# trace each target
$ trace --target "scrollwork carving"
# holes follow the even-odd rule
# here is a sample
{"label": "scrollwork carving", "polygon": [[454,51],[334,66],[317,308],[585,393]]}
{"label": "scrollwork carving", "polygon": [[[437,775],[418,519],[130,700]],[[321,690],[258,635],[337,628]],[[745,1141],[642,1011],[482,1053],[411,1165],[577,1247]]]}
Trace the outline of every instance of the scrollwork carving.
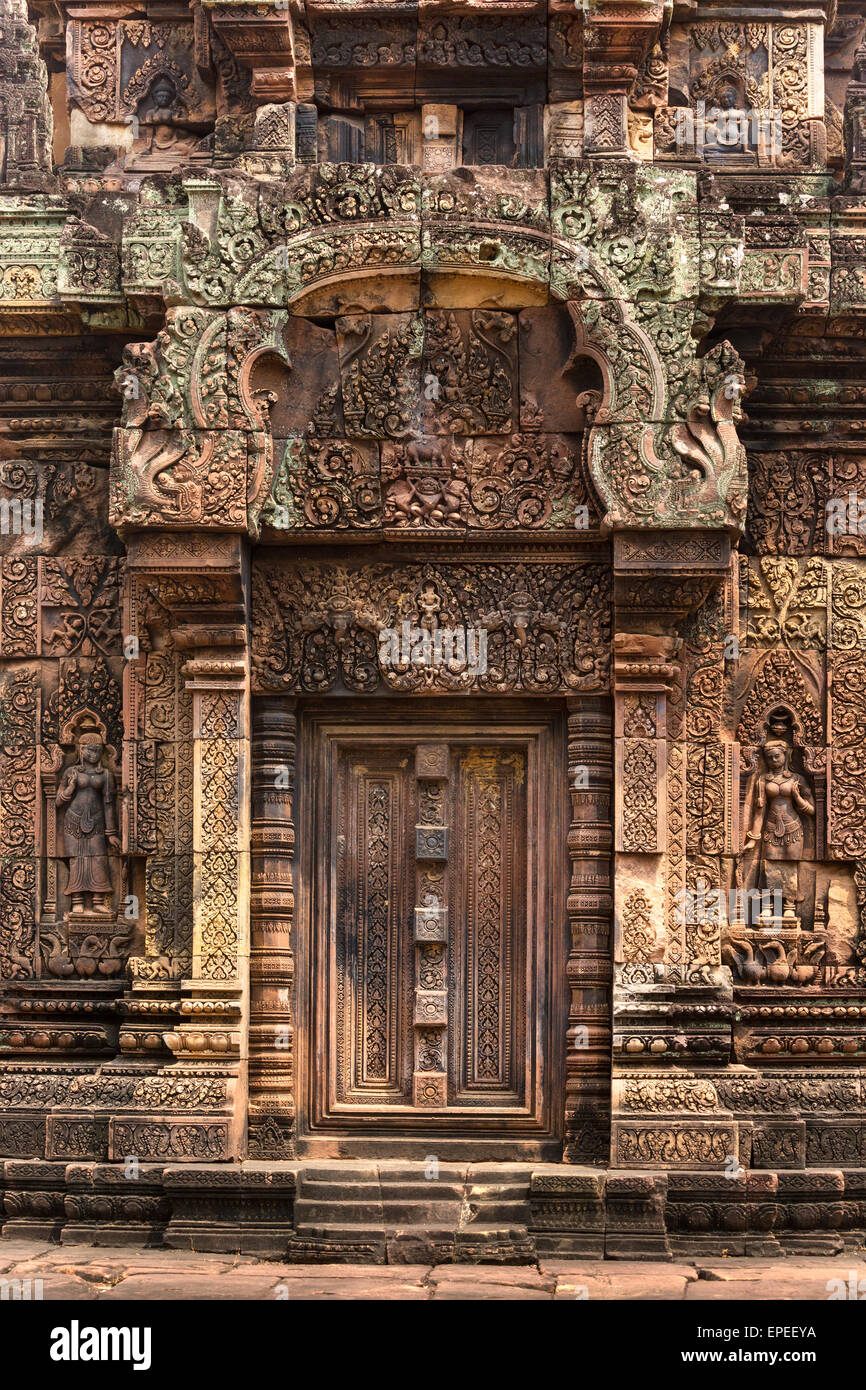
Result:
{"label": "scrollwork carving", "polygon": [[[608,588],[604,567],[592,564],[539,566],[521,563],[510,569],[498,565],[400,566],[375,565],[356,572],[341,566],[279,567],[262,563],[254,570],[254,673],[259,690],[325,691],[342,681],[350,690],[369,692],[383,684],[394,690],[595,690],[604,688],[607,677]],[[434,599],[440,626],[486,631],[486,670],[473,670],[450,661],[439,664],[409,660],[383,664],[380,658],[380,632],[400,632],[403,623],[423,631],[427,599]]]}

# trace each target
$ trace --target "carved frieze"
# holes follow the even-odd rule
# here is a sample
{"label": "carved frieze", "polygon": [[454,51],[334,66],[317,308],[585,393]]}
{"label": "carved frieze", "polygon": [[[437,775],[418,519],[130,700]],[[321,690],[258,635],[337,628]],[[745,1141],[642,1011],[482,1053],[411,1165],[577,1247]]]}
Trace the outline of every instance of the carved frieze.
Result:
{"label": "carved frieze", "polygon": [[269,500],[260,516],[262,524],[279,531],[389,528],[428,532],[562,531],[572,538],[597,529],[599,520],[594,498],[585,478],[582,437],[525,433],[503,437],[468,438],[451,434],[387,441],[381,445],[352,439],[294,439],[286,441]]}
{"label": "carved frieze", "polygon": [[[260,691],[323,692],[339,686],[368,694],[381,686],[394,691],[595,691],[606,687],[610,612],[606,567],[596,563],[541,565],[519,562],[511,566],[479,564],[370,564],[361,569],[340,565],[278,565],[263,559],[254,567],[254,682]],[[472,653],[475,634],[484,635],[484,658],[479,641]]]}

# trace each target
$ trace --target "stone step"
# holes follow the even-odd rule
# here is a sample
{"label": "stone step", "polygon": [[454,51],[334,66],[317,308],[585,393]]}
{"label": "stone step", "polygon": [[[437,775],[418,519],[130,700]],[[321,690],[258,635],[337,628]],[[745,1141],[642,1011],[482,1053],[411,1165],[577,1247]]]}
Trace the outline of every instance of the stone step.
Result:
{"label": "stone step", "polygon": [[350,1161],[342,1163],[326,1163],[304,1164],[298,1175],[299,1185],[310,1181],[332,1183],[342,1186],[347,1184],[358,1185],[379,1185],[379,1176],[377,1165]]}
{"label": "stone step", "polygon": [[297,1240],[316,1241],[331,1245],[381,1241],[394,1239],[442,1244],[453,1243],[494,1248],[523,1247],[530,1241],[525,1227],[488,1224],[473,1224],[465,1228],[436,1223],[367,1223],[347,1222],[299,1223],[294,1233]]}
{"label": "stone step", "polygon": [[358,1241],[383,1237],[385,1228],[382,1222],[363,1222],[343,1221],[319,1222],[297,1222],[294,1234],[305,1239],[312,1239]]}
{"label": "stone step", "polygon": [[284,1256],[289,1262],[423,1264],[429,1263],[472,1262],[513,1265],[532,1264],[536,1259],[534,1243],[524,1227],[477,1224],[464,1229],[429,1224],[383,1225],[378,1226],[334,1223],[302,1225],[290,1236]]}
{"label": "stone step", "polygon": [[302,1198],[296,1200],[294,1208],[296,1229],[300,1229],[301,1224],[311,1224],[337,1222],[375,1225],[382,1224],[383,1212],[381,1203],[375,1200],[359,1202],[349,1200],[340,1202],[324,1202],[312,1201]]}
{"label": "stone step", "polygon": [[412,1183],[407,1181],[394,1182],[385,1180],[381,1184],[383,1199],[399,1201],[421,1201],[430,1200],[463,1202],[467,1189],[465,1183],[445,1183],[432,1181]]}
{"label": "stone step", "polygon": [[294,1207],[296,1225],[305,1222],[383,1221],[392,1225],[405,1223],[423,1225],[428,1220],[441,1221],[456,1229],[467,1210],[462,1200],[392,1200],[390,1194],[385,1194],[380,1201],[335,1200],[321,1201],[304,1197],[296,1199]]}
{"label": "stone step", "polygon": [[[380,1181],[389,1183],[402,1181],[413,1182],[441,1180],[461,1185],[470,1179],[470,1165],[465,1163],[455,1163],[437,1162],[433,1169],[430,1160],[412,1162],[392,1160],[378,1162]],[[435,1172],[435,1177],[428,1176],[431,1172]]]}
{"label": "stone step", "polygon": [[289,1259],[300,1259],[306,1251],[310,1259],[359,1259],[365,1250],[369,1258],[398,1263],[488,1258],[497,1263],[524,1263],[534,1258],[534,1246],[529,1234],[528,1171],[500,1165],[442,1164],[431,1178],[424,1163],[394,1162],[377,1163],[309,1164],[300,1172],[294,1210],[295,1231],[290,1242]]}
{"label": "stone step", "polygon": [[524,1225],[504,1226],[482,1223],[471,1223],[456,1232],[454,1258],[458,1261],[513,1264],[532,1263],[535,1259],[535,1244]]}
{"label": "stone step", "polygon": [[466,1184],[469,1189],[479,1193],[490,1192],[519,1199],[528,1199],[530,1188],[528,1177],[515,1181],[505,1178],[500,1181],[495,1178],[470,1176]]}
{"label": "stone step", "polygon": [[463,1223],[467,1228],[479,1224],[490,1224],[498,1226],[520,1226],[528,1228],[531,1223],[530,1210],[525,1206],[506,1204],[491,1204],[480,1207],[469,1203],[466,1209]]}
{"label": "stone step", "polygon": [[[378,1185],[380,1191],[397,1200],[428,1200],[432,1195],[435,1200],[463,1201],[467,1188],[462,1182],[410,1181],[392,1181],[388,1178]],[[364,1200],[377,1185],[370,1183],[354,1183],[350,1179],[339,1182],[304,1175],[298,1184],[298,1193],[305,1198],[318,1201]]]}
{"label": "stone step", "polygon": [[367,1225],[329,1225],[308,1227],[292,1232],[287,1241],[284,1258],[291,1263],[335,1263],[384,1264],[386,1260],[386,1242],[383,1228]]}
{"label": "stone step", "polygon": [[434,1217],[438,1214],[445,1220],[456,1225],[461,1220],[477,1220],[498,1225],[527,1225],[529,1221],[529,1205],[523,1191],[508,1190],[501,1192],[489,1185],[477,1186],[452,1182],[387,1180],[379,1184],[323,1181],[305,1176],[299,1184],[295,1207],[299,1218],[317,1220],[368,1220],[384,1213],[387,1219],[394,1222],[423,1222],[426,1212]]}
{"label": "stone step", "polygon": [[464,1210],[462,1202],[434,1201],[392,1201],[389,1196],[383,1196],[382,1209],[385,1222],[389,1225],[400,1225],[407,1224],[423,1226],[430,1222],[441,1222],[447,1224],[452,1229],[458,1228]]}

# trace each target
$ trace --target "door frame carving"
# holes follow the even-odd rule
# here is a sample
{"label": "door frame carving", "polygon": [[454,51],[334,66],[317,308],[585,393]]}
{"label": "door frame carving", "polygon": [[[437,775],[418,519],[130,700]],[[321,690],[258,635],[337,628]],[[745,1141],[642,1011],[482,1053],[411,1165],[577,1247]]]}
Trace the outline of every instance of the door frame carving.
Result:
{"label": "door frame carving", "polygon": [[[417,1156],[434,1150],[442,1160],[530,1158],[541,1161],[561,1160],[564,1140],[565,1052],[568,1006],[566,968],[568,954],[567,884],[566,708],[563,699],[438,698],[431,700],[368,697],[336,698],[298,702],[298,787],[311,787],[312,796],[298,807],[296,868],[297,909],[294,957],[296,1151],[299,1156]],[[500,1117],[504,1137],[498,1137],[496,1118],[486,1134],[477,1111],[463,1119],[453,1111],[412,1115],[401,1107],[393,1119],[352,1134],[350,1126],[341,1127],[339,1117],[322,1118],[316,1111],[313,1053],[322,1046],[317,1030],[326,1003],[325,982],[315,969],[314,902],[323,900],[325,864],[314,861],[320,818],[319,794],[323,786],[323,733],[342,731],[353,738],[376,737],[385,719],[393,719],[398,732],[405,730],[407,739],[476,736],[477,742],[537,735],[541,765],[537,804],[528,809],[528,833],[540,866],[548,909],[536,904],[537,945],[542,948],[541,987],[535,1043],[540,1052],[533,1067],[540,1098],[541,1124],[527,1116],[525,1129],[514,1116]],[[542,788],[548,788],[549,804],[542,805]]]}

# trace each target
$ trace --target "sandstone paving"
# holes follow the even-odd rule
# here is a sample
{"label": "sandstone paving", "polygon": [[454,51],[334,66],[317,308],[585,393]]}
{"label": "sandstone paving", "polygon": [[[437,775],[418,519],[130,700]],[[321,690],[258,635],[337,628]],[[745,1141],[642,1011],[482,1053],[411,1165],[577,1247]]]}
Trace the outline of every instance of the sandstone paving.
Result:
{"label": "sandstone paving", "polygon": [[755,1282],[730,1280],[723,1283],[701,1281],[688,1287],[685,1297],[687,1301],[729,1301],[746,1300],[754,1302],[799,1301],[820,1301],[828,1299],[826,1281],[804,1278],[796,1283],[786,1283],[769,1279]]}
{"label": "sandstone paving", "polygon": [[697,1265],[696,1270],[698,1278],[717,1281],[739,1281],[758,1280],[762,1277],[761,1270],[750,1269],[747,1262],[731,1261],[724,1264],[716,1265]]}
{"label": "sandstone paving", "polygon": [[337,1279],[348,1282],[356,1278],[368,1278],[370,1271],[375,1271],[375,1278],[383,1283],[399,1284],[405,1282],[423,1281],[430,1271],[430,1265],[401,1265],[309,1264],[286,1264],[256,1261],[255,1263],[241,1262],[234,1266],[233,1273],[239,1276],[255,1276],[276,1271],[276,1277],[286,1282],[309,1279],[312,1270],[318,1278]]}
{"label": "sandstone paving", "polygon": [[561,1301],[570,1299],[641,1300],[676,1300],[684,1298],[689,1281],[681,1275],[669,1275],[663,1267],[651,1266],[641,1278],[611,1279],[596,1276],[588,1271],[558,1278],[556,1288],[556,1300]]}
{"label": "sandstone paving", "polygon": [[858,1282],[866,1277],[866,1263],[843,1254],[831,1258],[793,1259],[768,1263],[760,1262],[758,1269],[750,1268],[750,1262],[746,1260],[698,1266],[699,1280],[689,1287],[686,1297],[692,1301],[718,1301],[736,1299],[763,1301],[827,1300],[840,1279],[846,1286],[851,1276]]}
{"label": "sandstone paving", "polygon": [[429,1287],[422,1283],[407,1282],[397,1283],[377,1278],[372,1266],[366,1276],[349,1280],[335,1278],[322,1280],[317,1277],[314,1271],[308,1270],[306,1278],[294,1281],[287,1286],[287,1293],[280,1295],[288,1301],[305,1299],[314,1300],[373,1300],[428,1301],[431,1295]]}
{"label": "sandstone paving", "polygon": [[48,1258],[52,1252],[56,1252],[58,1248],[47,1243],[40,1245],[34,1242],[20,1239],[0,1240],[0,1274],[14,1265],[29,1260],[42,1257]]}
{"label": "sandstone paving", "polygon": [[228,1274],[208,1275],[185,1275],[181,1280],[174,1275],[157,1273],[146,1276],[139,1275],[126,1279],[112,1291],[100,1294],[101,1301],[112,1298],[134,1301],[216,1300],[246,1301],[273,1298],[273,1288],[278,1281],[272,1278],[242,1279]]}
{"label": "sandstone paving", "polygon": [[683,1299],[688,1282],[697,1278],[695,1267],[679,1263],[644,1262],[638,1261],[569,1261],[544,1259],[539,1262],[542,1269],[556,1276],[556,1300],[585,1298],[590,1299]]}
{"label": "sandstone paving", "polygon": [[[98,1291],[97,1287],[74,1277],[52,1272],[42,1278],[42,1297],[44,1301],[57,1302],[76,1301],[95,1301],[98,1297]],[[41,1276],[23,1276],[31,1278]]]}
{"label": "sandstone paving", "polygon": [[549,1301],[551,1295],[545,1291],[537,1289],[515,1289],[507,1290],[502,1286],[481,1284],[467,1284],[461,1287],[454,1286],[438,1288],[433,1295],[434,1301],[498,1301],[519,1299],[523,1301]]}
{"label": "sandstone paving", "polygon": [[253,1256],[156,1249],[65,1247],[17,1238],[0,1244],[0,1279],[43,1280],[42,1296],[45,1301],[292,1301],[317,1300],[448,1301],[612,1301],[827,1301],[837,1281],[866,1281],[866,1260],[847,1255],[763,1260],[715,1259],[694,1262],[569,1260],[543,1258],[535,1265],[432,1265],[289,1264]]}
{"label": "sandstone paving", "polygon": [[435,1285],[460,1285],[476,1282],[475,1271],[479,1268],[485,1269],[485,1283],[495,1284],[512,1288],[543,1289],[552,1289],[555,1282],[554,1277],[546,1276],[533,1265],[507,1266],[439,1265],[433,1267],[430,1278]]}
{"label": "sandstone paving", "polygon": [[541,1257],[539,1261],[540,1271],[559,1277],[580,1273],[595,1272],[596,1277],[613,1278],[620,1282],[632,1279],[641,1280],[646,1278],[646,1272],[648,1267],[666,1271],[667,1275],[687,1279],[693,1279],[698,1277],[695,1265],[677,1262],[622,1260],[603,1261],[597,1260],[570,1260]]}

